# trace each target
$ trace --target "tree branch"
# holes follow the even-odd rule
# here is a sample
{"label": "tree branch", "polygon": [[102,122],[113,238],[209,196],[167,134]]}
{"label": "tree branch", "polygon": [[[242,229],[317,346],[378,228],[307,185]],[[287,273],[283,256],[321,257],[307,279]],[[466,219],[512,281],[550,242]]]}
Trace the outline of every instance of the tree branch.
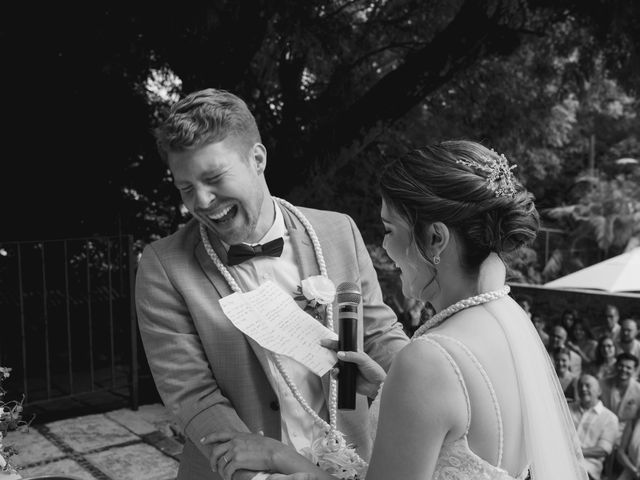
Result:
{"label": "tree branch", "polygon": [[402,64],[383,78],[346,110],[325,121],[322,127],[318,129],[308,151],[322,151],[324,159],[334,159],[336,155],[335,147],[348,146],[355,141],[360,140],[374,129],[381,128],[394,122],[457,73],[490,49],[492,41],[504,35],[506,27],[498,25],[475,0],[468,0],[461,8],[455,18],[422,49],[409,53]]}

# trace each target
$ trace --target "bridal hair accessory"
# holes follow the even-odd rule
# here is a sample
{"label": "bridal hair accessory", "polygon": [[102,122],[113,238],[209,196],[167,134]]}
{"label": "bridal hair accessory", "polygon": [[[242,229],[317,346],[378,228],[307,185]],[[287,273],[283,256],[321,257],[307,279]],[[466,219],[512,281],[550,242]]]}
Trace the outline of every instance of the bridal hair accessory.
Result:
{"label": "bridal hair accessory", "polygon": [[[316,425],[322,428],[324,435],[313,441],[311,447],[302,451],[311,460],[328,473],[344,480],[361,480],[364,476],[368,465],[346,441],[343,434],[337,428],[337,380],[330,375],[329,400],[328,404],[329,418],[329,424],[317,414],[306,401],[286,371],[278,355],[274,355],[276,367],[293,395],[305,411],[313,418]],[[311,224],[298,208],[283,199],[272,197],[279,203],[294,214],[303,225],[313,245],[316,258],[321,275],[327,281],[321,281],[317,279],[305,284],[309,294],[319,301],[328,301],[327,292],[333,284],[328,277],[326,265],[319,240]],[[199,230],[204,247],[216,267],[234,292],[241,293],[241,289],[226,267],[215,252],[208,238],[205,225],[201,223]],[[329,329],[334,330],[332,299],[326,303],[326,325]]]}
{"label": "bridal hair accessory", "polygon": [[510,287],[506,285],[501,288],[501,289],[484,293],[461,300],[443,310],[436,314],[419,327],[413,334],[412,339],[416,338],[442,323],[448,318],[459,311],[474,306],[480,305],[502,297],[506,295],[510,292]]}
{"label": "bridal hair accessory", "polygon": [[477,169],[488,174],[486,178],[487,183],[486,187],[494,193],[496,197],[500,197],[504,196],[513,197],[516,193],[515,178],[512,172],[518,165],[510,165],[504,154],[499,155],[492,148],[491,152],[497,157],[486,155],[481,158],[485,161],[481,162],[475,160],[463,159],[457,158],[456,163]]}

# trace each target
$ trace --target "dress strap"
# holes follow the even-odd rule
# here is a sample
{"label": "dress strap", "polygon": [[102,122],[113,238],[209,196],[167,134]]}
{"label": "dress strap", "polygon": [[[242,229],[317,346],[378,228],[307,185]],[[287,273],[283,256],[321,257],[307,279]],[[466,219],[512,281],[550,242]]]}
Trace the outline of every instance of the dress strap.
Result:
{"label": "dress strap", "polygon": [[[496,416],[498,427],[499,441],[498,450],[497,467],[501,468],[502,463],[504,438],[502,417],[500,406],[498,402],[496,393],[491,381],[486,371],[477,358],[466,345],[459,340],[450,336],[436,333],[431,333],[423,336],[425,337],[438,338],[448,340],[454,343],[464,351],[480,372],[482,377],[484,380],[490,393]],[[466,394],[468,398],[468,392]]]}
{"label": "dress strap", "polygon": [[432,335],[422,335],[414,339],[414,342],[418,340],[427,342],[435,346],[445,357],[449,362],[453,369],[459,381],[464,394],[467,412],[467,420],[463,437],[467,435],[470,427],[471,417],[471,410],[469,393],[461,371],[459,367],[449,352],[437,341],[430,337]]}

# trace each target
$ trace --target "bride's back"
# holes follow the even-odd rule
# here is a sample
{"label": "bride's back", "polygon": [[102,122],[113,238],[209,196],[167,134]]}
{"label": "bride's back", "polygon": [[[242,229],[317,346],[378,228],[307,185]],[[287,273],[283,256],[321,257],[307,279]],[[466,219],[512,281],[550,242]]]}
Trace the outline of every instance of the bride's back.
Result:
{"label": "bride's back", "polygon": [[[430,331],[434,339],[444,347],[459,367],[469,395],[471,415],[468,437],[469,447],[473,452],[492,465],[498,466],[499,451],[502,443],[502,460],[499,466],[516,476],[528,465],[524,454],[523,418],[522,407],[513,357],[520,353],[512,350],[496,317],[500,315],[501,321],[518,322],[528,322],[529,320],[519,306],[511,298],[506,297],[489,303],[462,311],[450,318],[439,327]],[[499,420],[496,405],[502,422],[503,439],[500,438]],[[442,375],[455,375],[454,369],[442,371]],[[467,417],[466,412],[461,412],[462,417]],[[447,441],[456,439],[448,437]]]}

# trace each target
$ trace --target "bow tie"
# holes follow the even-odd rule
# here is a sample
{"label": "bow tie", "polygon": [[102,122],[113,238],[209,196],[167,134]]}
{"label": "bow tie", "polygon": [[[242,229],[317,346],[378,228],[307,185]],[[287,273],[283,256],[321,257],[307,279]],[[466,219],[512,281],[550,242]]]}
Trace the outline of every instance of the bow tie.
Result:
{"label": "bow tie", "polygon": [[260,245],[251,246],[245,244],[231,245],[228,251],[228,265],[233,266],[257,256],[268,256],[279,257],[282,253],[284,242],[282,237],[281,237]]}

